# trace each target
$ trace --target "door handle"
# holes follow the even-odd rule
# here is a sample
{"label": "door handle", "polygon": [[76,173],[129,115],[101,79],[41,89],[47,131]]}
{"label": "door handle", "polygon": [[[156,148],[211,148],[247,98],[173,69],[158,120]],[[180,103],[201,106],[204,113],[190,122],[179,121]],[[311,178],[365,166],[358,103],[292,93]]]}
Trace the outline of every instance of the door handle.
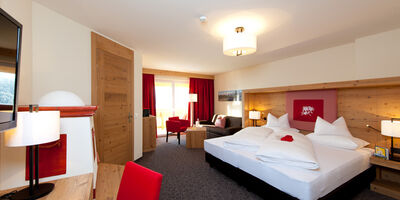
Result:
{"label": "door handle", "polygon": [[129,112],[128,117],[129,122],[133,121],[132,120],[132,116],[133,117],[131,112]]}

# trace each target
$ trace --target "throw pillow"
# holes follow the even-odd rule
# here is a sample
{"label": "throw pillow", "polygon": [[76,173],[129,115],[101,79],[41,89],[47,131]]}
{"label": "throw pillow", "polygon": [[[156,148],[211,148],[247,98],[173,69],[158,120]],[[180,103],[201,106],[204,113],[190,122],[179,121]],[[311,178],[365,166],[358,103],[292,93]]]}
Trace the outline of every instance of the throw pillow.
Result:
{"label": "throw pillow", "polygon": [[215,127],[225,128],[226,120],[225,116],[218,116],[215,122]]}

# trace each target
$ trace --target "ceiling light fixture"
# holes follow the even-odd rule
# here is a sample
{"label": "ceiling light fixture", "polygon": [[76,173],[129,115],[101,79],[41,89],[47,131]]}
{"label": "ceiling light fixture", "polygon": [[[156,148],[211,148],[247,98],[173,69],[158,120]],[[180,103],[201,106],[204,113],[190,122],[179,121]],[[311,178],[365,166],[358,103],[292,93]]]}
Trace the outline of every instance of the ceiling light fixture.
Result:
{"label": "ceiling light fixture", "polygon": [[200,16],[200,18],[199,18],[201,23],[206,23],[207,21],[207,17],[205,16]]}
{"label": "ceiling light fixture", "polygon": [[235,33],[224,38],[223,45],[223,53],[228,56],[240,56],[252,54],[256,52],[257,48],[257,39],[255,35],[248,33],[243,32],[245,31],[244,27],[238,27],[234,29],[236,33]]}

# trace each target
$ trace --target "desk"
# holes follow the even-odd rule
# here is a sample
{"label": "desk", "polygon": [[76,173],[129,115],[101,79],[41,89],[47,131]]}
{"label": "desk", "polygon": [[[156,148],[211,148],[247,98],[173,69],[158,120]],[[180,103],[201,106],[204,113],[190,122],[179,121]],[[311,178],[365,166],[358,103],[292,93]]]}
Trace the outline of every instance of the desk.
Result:
{"label": "desk", "polygon": [[[48,182],[55,184],[54,190],[45,197],[40,198],[40,200],[72,200],[70,199],[77,200],[92,200],[93,182],[93,173],[88,173],[90,174],[86,174],[72,177],[64,178]],[[0,191],[0,196],[1,196],[14,190],[19,190],[25,188],[25,187],[14,188],[8,190]]]}

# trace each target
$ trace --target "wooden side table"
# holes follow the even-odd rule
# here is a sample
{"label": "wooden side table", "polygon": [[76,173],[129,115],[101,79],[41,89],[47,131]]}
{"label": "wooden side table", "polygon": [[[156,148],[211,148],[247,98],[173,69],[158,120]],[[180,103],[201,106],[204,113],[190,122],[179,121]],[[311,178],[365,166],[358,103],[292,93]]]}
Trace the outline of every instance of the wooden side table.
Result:
{"label": "wooden side table", "polygon": [[206,127],[189,127],[186,131],[186,148],[204,148],[204,141],[206,138]]}
{"label": "wooden side table", "polygon": [[385,159],[374,156],[373,155],[370,159],[371,164],[376,166],[376,179],[372,182],[370,186],[371,190],[381,194],[395,198],[400,200],[400,162],[389,160],[385,160]]}

